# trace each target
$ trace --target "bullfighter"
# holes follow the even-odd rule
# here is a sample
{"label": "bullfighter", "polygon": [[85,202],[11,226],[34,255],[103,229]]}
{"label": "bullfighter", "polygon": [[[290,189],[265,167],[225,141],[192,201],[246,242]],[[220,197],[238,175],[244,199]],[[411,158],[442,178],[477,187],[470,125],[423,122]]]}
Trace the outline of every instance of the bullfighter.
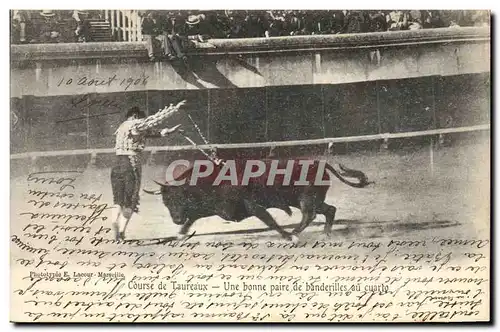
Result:
{"label": "bullfighter", "polygon": [[138,214],[139,194],[141,182],[141,154],[145,147],[145,142],[147,137],[164,137],[174,132],[179,129],[180,125],[177,125],[171,128],[165,128],[158,132],[157,128],[168,118],[178,111],[186,102],[182,101],[174,106],[173,104],[148,117],[137,107],[133,107],[126,113],[126,119],[118,128],[115,132],[116,140],[115,148],[116,154],[115,164],[112,168],[111,173],[111,182],[113,195],[112,224],[115,235],[117,241],[125,239],[125,230],[134,212]]}

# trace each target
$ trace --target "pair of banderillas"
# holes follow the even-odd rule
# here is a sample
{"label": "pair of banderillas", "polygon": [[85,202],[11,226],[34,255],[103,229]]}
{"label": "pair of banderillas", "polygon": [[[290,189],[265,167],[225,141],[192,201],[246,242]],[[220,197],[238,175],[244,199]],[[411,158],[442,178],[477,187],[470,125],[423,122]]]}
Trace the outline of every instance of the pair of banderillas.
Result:
{"label": "pair of banderillas", "polygon": [[[204,155],[210,160],[216,164],[217,165],[223,165],[226,163],[221,159],[220,159],[216,156],[216,152],[215,148],[213,148],[210,154],[201,148],[190,138],[181,131],[178,132],[191,144]],[[205,144],[208,145],[209,143],[208,141],[203,134],[198,126],[189,114],[187,114],[189,118],[192,123]]]}
{"label": "pair of banderillas", "polygon": [[[225,161],[216,157],[216,148],[212,148],[211,150],[211,154],[208,153],[204,150],[198,147],[198,145],[190,138],[181,131],[180,134],[190,143],[198,150],[205,155],[208,159],[212,161],[217,165],[224,165]],[[206,145],[210,145],[208,141],[203,134],[198,126],[189,114],[187,114],[191,122]],[[272,146],[269,152],[269,156],[273,156],[274,152],[275,146]],[[329,151],[331,149],[331,145],[333,145],[331,142],[328,147]]]}

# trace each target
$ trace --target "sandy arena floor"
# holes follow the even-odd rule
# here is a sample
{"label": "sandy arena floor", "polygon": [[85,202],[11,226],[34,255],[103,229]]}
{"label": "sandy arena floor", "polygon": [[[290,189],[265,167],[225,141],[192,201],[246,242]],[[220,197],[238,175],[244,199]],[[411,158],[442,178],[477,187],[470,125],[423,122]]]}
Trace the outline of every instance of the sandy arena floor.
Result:
{"label": "sandy arena floor", "polygon": [[[356,153],[331,157],[331,163],[341,162],[348,167],[363,170],[375,184],[363,189],[352,188],[334,178],[326,202],[337,206],[335,231],[332,238],[365,238],[422,237],[442,235],[486,235],[489,231],[490,191],[490,148],[488,140],[480,143],[463,143],[435,150],[433,170],[431,169],[429,147],[414,150],[380,153]],[[127,236],[131,239],[144,239],[174,236],[179,228],[171,222],[168,210],[161,204],[161,196],[152,196],[142,192],[141,197],[141,212],[130,222]],[[192,228],[202,240],[238,238],[261,241],[268,239],[278,240],[280,235],[270,230],[257,218],[250,218],[240,223],[227,222],[217,216],[198,220]],[[113,204],[109,179],[109,169],[87,169],[77,180],[79,190],[103,194],[103,203]],[[23,198],[28,188],[25,177],[11,178],[12,232],[23,223],[15,223],[17,209],[24,205]],[[271,209],[279,224],[292,227],[300,221],[301,215],[299,210],[294,209],[291,218],[281,210]],[[322,230],[324,217],[320,216],[301,235],[302,240],[324,237]],[[156,189],[157,185],[151,181],[151,177],[157,169],[147,165],[143,172],[143,188]]]}

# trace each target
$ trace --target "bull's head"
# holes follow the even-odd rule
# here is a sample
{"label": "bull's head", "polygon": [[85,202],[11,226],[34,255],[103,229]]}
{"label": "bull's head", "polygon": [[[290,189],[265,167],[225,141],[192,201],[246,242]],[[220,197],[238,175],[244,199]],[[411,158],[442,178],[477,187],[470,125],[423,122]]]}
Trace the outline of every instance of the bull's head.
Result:
{"label": "bull's head", "polygon": [[171,186],[160,183],[155,181],[160,187],[160,191],[152,191],[144,190],[147,194],[159,195],[161,194],[163,203],[170,213],[172,219],[174,223],[178,225],[182,225],[186,222],[187,218],[186,212],[189,200],[187,196],[187,192],[184,186]]}

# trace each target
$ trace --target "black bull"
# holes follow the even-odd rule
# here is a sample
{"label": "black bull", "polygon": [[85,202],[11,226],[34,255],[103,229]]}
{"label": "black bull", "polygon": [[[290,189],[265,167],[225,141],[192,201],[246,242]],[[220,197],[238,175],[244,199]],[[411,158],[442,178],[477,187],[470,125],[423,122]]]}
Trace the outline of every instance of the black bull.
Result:
{"label": "black bull", "polygon": [[[177,181],[185,179],[185,184],[178,186],[170,185],[154,181],[161,186],[161,190],[156,192],[144,190],[150,194],[161,194],[164,205],[168,208],[174,223],[182,226],[179,232],[180,237],[185,236],[195,221],[201,218],[213,216],[218,216],[228,221],[239,222],[246,218],[253,216],[257,217],[269,227],[280,233],[285,239],[296,241],[298,235],[310,224],[317,214],[323,214],[326,219],[324,229],[325,233],[330,234],[336,211],[335,207],[325,202],[326,194],[330,186],[330,176],[328,171],[344,183],[352,187],[361,188],[365,187],[371,183],[363,172],[347,168],[339,164],[340,172],[327,163],[324,164],[323,173],[321,177],[326,183],[319,184],[314,182],[317,171],[321,172],[320,160],[313,160],[307,175],[308,185],[295,185],[295,181],[299,179],[301,167],[295,159],[289,185],[284,185],[284,175],[277,175],[271,185],[267,185],[271,159],[260,159],[265,163],[267,172],[256,178],[251,178],[247,185],[241,185],[244,161],[235,161],[238,181],[236,186],[226,179],[217,185],[213,183],[223,165],[214,165],[214,170],[209,177],[199,178],[195,186],[189,184],[193,171],[193,166],[188,167],[173,177]],[[272,208],[277,208],[284,211],[289,215],[293,214],[290,207],[295,207],[301,210],[302,216],[300,224],[290,233],[285,231],[265,209]],[[285,169],[288,160],[278,160],[279,169]],[[358,182],[351,182],[345,178],[356,178]]]}

